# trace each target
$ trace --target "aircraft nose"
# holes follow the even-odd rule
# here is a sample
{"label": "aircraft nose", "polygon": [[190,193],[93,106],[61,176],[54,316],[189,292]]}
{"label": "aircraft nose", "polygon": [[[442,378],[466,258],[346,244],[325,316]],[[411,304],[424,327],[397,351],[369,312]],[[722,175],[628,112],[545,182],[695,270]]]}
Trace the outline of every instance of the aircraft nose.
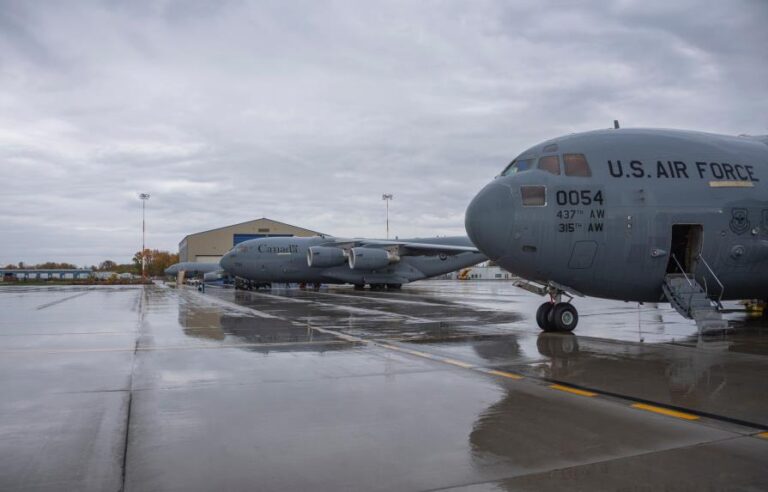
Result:
{"label": "aircraft nose", "polygon": [[223,269],[229,273],[234,274],[233,269],[235,261],[234,257],[236,257],[234,253],[230,251],[224,255],[221,259],[219,263],[222,269]]}
{"label": "aircraft nose", "polygon": [[509,187],[496,183],[490,183],[476,195],[469,205],[465,214],[465,228],[469,237],[475,246],[491,259],[495,260],[504,255],[508,245],[513,224],[513,201],[511,191]]}

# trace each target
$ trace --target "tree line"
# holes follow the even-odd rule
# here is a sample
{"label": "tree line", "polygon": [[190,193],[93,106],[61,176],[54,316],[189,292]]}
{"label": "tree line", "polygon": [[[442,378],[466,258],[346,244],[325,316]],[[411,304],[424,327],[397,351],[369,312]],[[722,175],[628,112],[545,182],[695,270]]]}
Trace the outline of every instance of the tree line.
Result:
{"label": "tree line", "polygon": [[[164,270],[173,264],[178,263],[179,259],[178,254],[154,249],[146,249],[145,252],[147,276],[160,276],[164,275]],[[142,256],[141,251],[137,251],[134,255],[131,263],[119,264],[111,260],[102,261],[99,265],[93,265],[84,268],[95,271],[123,273],[141,274]],[[8,264],[3,268],[8,270],[23,269],[78,269],[79,267],[73,264],[64,262],[48,262],[36,264],[26,264],[20,261],[18,264]]]}

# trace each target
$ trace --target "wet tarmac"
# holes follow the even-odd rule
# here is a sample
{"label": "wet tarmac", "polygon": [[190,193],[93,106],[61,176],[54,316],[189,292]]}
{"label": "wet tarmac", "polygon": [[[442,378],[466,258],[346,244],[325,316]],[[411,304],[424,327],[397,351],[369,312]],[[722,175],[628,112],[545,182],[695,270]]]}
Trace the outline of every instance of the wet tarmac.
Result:
{"label": "wet tarmac", "polygon": [[592,299],[575,299],[581,317],[577,335],[541,334],[532,317],[542,300],[505,282],[428,281],[407,286],[398,292],[369,292],[340,287],[310,291],[292,289],[246,292],[208,287],[204,295],[190,288],[142,287],[1,287],[0,297],[0,490],[455,490],[478,491],[527,490],[766,490],[768,481],[768,323],[741,313],[730,314],[730,330],[699,337],[695,326],[665,305],[638,305]]}

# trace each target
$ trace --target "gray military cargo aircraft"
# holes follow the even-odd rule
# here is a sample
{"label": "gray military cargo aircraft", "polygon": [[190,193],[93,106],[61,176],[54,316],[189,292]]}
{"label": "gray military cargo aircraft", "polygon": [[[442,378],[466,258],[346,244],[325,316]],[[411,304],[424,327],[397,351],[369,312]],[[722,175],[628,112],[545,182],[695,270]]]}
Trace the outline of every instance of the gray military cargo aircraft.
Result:
{"label": "gray military cargo aircraft", "polygon": [[568,135],[543,142],[523,152],[474,198],[466,210],[465,227],[475,246],[501,266],[527,280],[518,285],[551,298],[537,310],[536,319],[542,330],[572,331],[578,323],[578,312],[570,302],[575,294],[638,302],[669,302],[681,315],[696,320],[700,329],[709,330],[727,326],[721,315],[723,300],[768,299],[768,136],[729,136],[688,131],[653,129],[610,129]]}
{"label": "gray military cargo aircraft", "polygon": [[294,282],[310,284],[331,283],[341,284],[349,283],[361,288],[368,284],[373,288],[400,288],[402,284],[443,274],[487,260],[466,237],[443,237],[401,240],[347,239],[323,236],[309,237],[279,237],[252,239],[238,244],[219,261],[223,269],[234,276],[246,280],[247,287]]}

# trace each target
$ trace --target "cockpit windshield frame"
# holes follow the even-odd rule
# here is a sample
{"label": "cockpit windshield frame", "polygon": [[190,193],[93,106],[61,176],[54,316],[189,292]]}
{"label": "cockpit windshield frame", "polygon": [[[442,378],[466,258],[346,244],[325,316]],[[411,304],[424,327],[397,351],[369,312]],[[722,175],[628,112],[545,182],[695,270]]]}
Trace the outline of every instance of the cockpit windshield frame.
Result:
{"label": "cockpit windshield frame", "polygon": [[509,176],[532,169],[536,158],[530,158],[517,158],[510,163],[500,174],[500,176]]}

